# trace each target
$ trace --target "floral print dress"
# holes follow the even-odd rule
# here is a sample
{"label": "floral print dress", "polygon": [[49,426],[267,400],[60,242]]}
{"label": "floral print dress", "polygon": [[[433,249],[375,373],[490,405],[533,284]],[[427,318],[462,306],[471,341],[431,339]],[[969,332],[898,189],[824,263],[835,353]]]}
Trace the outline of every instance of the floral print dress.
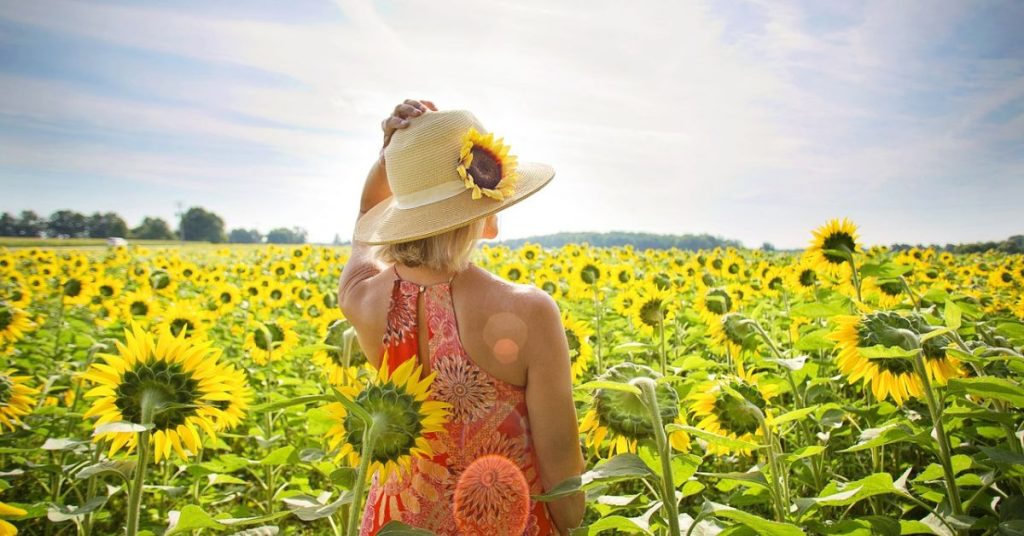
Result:
{"label": "floral print dress", "polygon": [[[459,534],[453,510],[455,487],[461,472],[478,457],[490,454],[500,454],[517,464],[525,476],[531,494],[542,493],[535,452],[532,445],[525,396],[525,387],[516,386],[495,378],[474,363],[461,344],[451,294],[451,281],[425,287],[399,278],[396,269],[383,344],[390,371],[408,359],[418,359],[418,299],[422,293],[429,337],[430,369],[437,373],[432,385],[431,398],[451,404],[450,417],[445,431],[426,435],[434,454],[431,458],[414,457],[410,473],[379,482],[379,474],[373,475],[363,516],[360,535],[374,534],[391,519],[444,535]],[[556,534],[544,503],[532,501],[524,535]],[[473,517],[473,508],[491,508],[495,505],[470,505],[463,514]]]}

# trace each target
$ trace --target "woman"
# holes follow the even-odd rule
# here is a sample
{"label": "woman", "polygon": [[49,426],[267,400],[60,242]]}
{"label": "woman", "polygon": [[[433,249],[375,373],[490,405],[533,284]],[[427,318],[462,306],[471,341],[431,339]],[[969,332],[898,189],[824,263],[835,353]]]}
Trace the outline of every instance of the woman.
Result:
{"label": "woman", "polygon": [[[409,474],[382,482],[374,474],[360,532],[370,535],[391,519],[445,534],[456,534],[462,518],[452,510],[456,483],[462,471],[479,456],[501,454],[519,466],[532,494],[540,494],[584,469],[572,392],[568,346],[558,307],[550,296],[535,287],[506,282],[467,261],[477,239],[497,237],[497,212],[527,197],[548,183],[555,172],[544,164],[521,164],[466,111],[438,111],[430,101],[405,100],[383,123],[384,145],[366,180],[353,239],[353,250],[339,282],[339,304],[358,333],[359,343],[375,367],[381,367],[385,354],[391,369],[407,359],[419,359],[425,373],[436,372],[431,397],[452,405],[446,431],[431,439],[434,457],[416,460]],[[525,534],[565,534],[583,520],[584,496],[579,493],[551,503],[530,502]],[[378,252],[370,245],[384,245]]]}

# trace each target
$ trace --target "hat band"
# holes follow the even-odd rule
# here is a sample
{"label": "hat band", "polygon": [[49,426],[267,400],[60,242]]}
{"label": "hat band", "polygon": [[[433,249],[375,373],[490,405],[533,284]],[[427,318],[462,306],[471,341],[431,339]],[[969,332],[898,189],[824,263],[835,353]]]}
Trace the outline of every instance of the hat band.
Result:
{"label": "hat band", "polygon": [[462,192],[466,191],[466,185],[461,181],[447,181],[423,190],[420,190],[400,195],[396,194],[395,199],[396,206],[401,209],[408,209],[415,208],[441,201],[455,196]]}

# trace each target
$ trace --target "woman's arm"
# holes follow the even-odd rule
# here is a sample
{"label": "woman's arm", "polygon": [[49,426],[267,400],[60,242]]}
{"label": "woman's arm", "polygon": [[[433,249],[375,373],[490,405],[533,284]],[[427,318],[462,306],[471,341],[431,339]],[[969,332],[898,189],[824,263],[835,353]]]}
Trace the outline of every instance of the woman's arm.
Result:
{"label": "woman's arm", "polygon": [[[530,309],[534,320],[531,324],[525,355],[529,356],[527,375],[526,399],[532,437],[539,462],[539,471],[544,491],[548,490],[569,477],[582,474],[584,463],[580,445],[578,423],[573,397],[568,344],[557,303],[543,291],[538,291]],[[583,492],[547,504],[558,531],[565,534],[582,523],[585,505]]]}
{"label": "woman's arm", "polygon": [[[367,176],[361,197],[360,209],[356,222],[372,208],[392,195],[387,178],[384,156],[384,151],[395,131],[408,126],[408,118],[420,115],[428,110],[437,110],[431,101],[408,100],[398,105],[390,116],[381,123],[384,134],[384,141],[378,158],[373,164]],[[351,256],[346,263],[339,282],[338,295],[339,306],[348,317],[352,311],[360,309],[359,305],[363,297],[358,284],[376,275],[385,267],[374,256],[372,247],[362,242],[356,241],[353,235]]]}

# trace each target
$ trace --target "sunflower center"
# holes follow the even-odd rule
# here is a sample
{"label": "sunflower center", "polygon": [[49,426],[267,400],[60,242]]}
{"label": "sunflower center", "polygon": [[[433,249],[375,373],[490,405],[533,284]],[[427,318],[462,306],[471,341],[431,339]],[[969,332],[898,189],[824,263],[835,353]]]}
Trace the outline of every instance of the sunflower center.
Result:
{"label": "sunflower center", "polygon": [[129,309],[133,316],[146,316],[149,311],[149,306],[144,301],[138,300],[139,301],[134,301],[130,304]]}
{"label": "sunflower center", "polygon": [[1011,283],[1013,282],[1013,278],[1012,274],[1007,271],[1002,271],[1000,275],[1002,282],[1007,283]]}
{"label": "sunflower center", "polygon": [[714,259],[711,264],[712,268],[716,270],[721,270],[721,269],[724,264],[724,262],[720,259]]}
{"label": "sunflower center", "polygon": [[597,266],[588,263],[581,268],[580,273],[580,278],[587,284],[595,284],[600,278],[600,270]]}
{"label": "sunflower center", "polygon": [[708,310],[717,315],[723,315],[732,309],[732,299],[728,293],[728,292],[720,288],[708,290],[706,297],[706,302]]}
{"label": "sunflower center", "polygon": [[2,306],[0,309],[0,332],[4,331],[13,323],[14,317],[13,313],[10,308],[6,306]]}
{"label": "sunflower center", "polygon": [[[655,436],[649,413],[641,398],[631,393],[617,390],[597,389],[594,400],[594,407],[597,413],[599,422],[617,434],[633,440],[651,439]],[[648,367],[631,363],[622,363],[607,370],[601,379],[622,383],[627,383],[634,378],[645,377],[655,379],[661,375]],[[672,422],[678,417],[679,410],[678,393],[666,384],[656,385],[655,392],[662,420],[667,423]]]}
{"label": "sunflower center", "polygon": [[[423,428],[420,418],[421,403],[405,391],[389,382],[383,385],[369,385],[361,392],[355,401],[383,424],[382,431],[376,440],[370,459],[379,462],[396,461],[401,457],[408,454],[415,445],[415,441]],[[362,442],[364,426],[363,420],[347,413],[344,425],[347,435],[347,441],[353,445],[357,452],[362,450]]]}
{"label": "sunflower center", "polygon": [[168,287],[170,285],[171,281],[170,277],[166,271],[160,270],[156,270],[150,277],[150,283],[152,288],[156,290],[161,290]]}
{"label": "sunflower center", "polygon": [[[838,231],[831,234],[824,239],[822,247],[823,250],[830,250],[843,251],[851,253],[855,250],[856,246],[854,239],[850,234],[842,231]],[[833,264],[841,264],[847,261],[846,256],[828,251],[824,251],[823,254],[826,260]]]}
{"label": "sunflower center", "polygon": [[7,405],[13,391],[13,387],[14,385],[11,379],[5,374],[0,374],[0,405]]}
{"label": "sunflower center", "polygon": [[157,404],[153,419],[156,429],[172,429],[185,423],[186,418],[195,414],[195,405],[200,401],[199,383],[177,363],[168,363],[164,361],[156,361],[148,364],[136,364],[134,368],[124,373],[116,391],[115,404],[120,411],[125,421],[141,425],[141,409],[143,394],[147,392],[156,394]]}
{"label": "sunflower center", "polygon": [[740,266],[736,263],[730,263],[727,269],[730,274],[737,274],[740,270]]}
{"label": "sunflower center", "polygon": [[521,278],[522,274],[518,268],[513,268],[509,269],[508,275],[510,280],[517,281]]}
{"label": "sunflower center", "polygon": [[273,289],[275,290],[271,291],[270,296],[273,300],[280,300],[283,296],[283,295],[282,291],[278,289]]}
{"label": "sunflower center", "polygon": [[170,323],[170,331],[174,336],[178,336],[183,331],[185,331],[187,337],[191,337],[196,325],[189,319],[185,318],[175,318]]}
{"label": "sunflower center", "polygon": [[557,287],[554,282],[549,281],[545,281],[541,286],[544,291],[550,295],[554,295],[557,290]]}
{"label": "sunflower center", "polygon": [[578,337],[574,331],[570,329],[566,329],[565,331],[568,342],[569,349],[573,352],[579,352],[581,346],[580,341]]}
{"label": "sunflower center", "polygon": [[112,286],[108,284],[104,284],[99,287],[99,294],[105,298],[108,298],[114,295],[114,290]]}
{"label": "sunflower center", "polygon": [[[876,312],[868,315],[862,319],[857,329],[859,347],[868,347],[878,345],[889,347],[897,347],[907,350],[913,350],[915,346],[909,341],[912,335],[913,327],[910,320],[894,313],[888,312]],[[909,359],[897,357],[877,357],[868,359],[882,369],[894,374],[911,373],[913,369],[913,362]]]}
{"label": "sunflower center", "polygon": [[[268,351],[280,345],[284,340],[284,333],[282,329],[274,323],[265,323],[266,330],[257,328],[254,334],[254,341],[257,347],[261,350]],[[268,332],[270,336],[269,341],[267,337]]]}
{"label": "sunflower center", "polygon": [[664,315],[662,311],[662,301],[659,299],[652,299],[644,302],[640,308],[640,317],[644,323],[650,326],[655,326],[664,320]]}
{"label": "sunflower center", "polygon": [[891,297],[895,297],[899,296],[902,292],[902,286],[900,282],[896,281],[889,281],[879,285],[880,290],[886,295]]}
{"label": "sunflower center", "polygon": [[810,287],[814,285],[817,280],[817,276],[816,272],[812,269],[805,269],[800,272],[799,278],[799,282],[801,286],[806,287]]}
{"label": "sunflower center", "polygon": [[768,288],[772,290],[779,290],[783,285],[783,281],[781,277],[775,276],[768,282]]}
{"label": "sunflower center", "polygon": [[502,169],[500,160],[490,151],[483,147],[475,146],[471,149],[472,161],[467,170],[472,177],[474,183],[481,188],[491,189],[495,189],[502,179]]}
{"label": "sunflower center", "polygon": [[63,295],[74,298],[80,295],[82,291],[82,283],[79,279],[75,278],[71,278],[64,284],[63,289]]}
{"label": "sunflower center", "polygon": [[620,270],[617,277],[620,283],[628,283],[632,279],[630,274],[628,270]]}
{"label": "sunflower center", "polygon": [[221,304],[230,304],[233,300],[233,295],[229,292],[226,291],[219,294],[219,300]]}
{"label": "sunflower center", "polygon": [[746,402],[742,401],[723,393],[719,393],[714,404],[716,417],[725,429],[738,436],[748,433],[752,434],[756,432],[760,425],[754,406],[763,412],[766,405],[762,396],[758,390],[750,385],[737,383],[730,386],[742,395]]}

